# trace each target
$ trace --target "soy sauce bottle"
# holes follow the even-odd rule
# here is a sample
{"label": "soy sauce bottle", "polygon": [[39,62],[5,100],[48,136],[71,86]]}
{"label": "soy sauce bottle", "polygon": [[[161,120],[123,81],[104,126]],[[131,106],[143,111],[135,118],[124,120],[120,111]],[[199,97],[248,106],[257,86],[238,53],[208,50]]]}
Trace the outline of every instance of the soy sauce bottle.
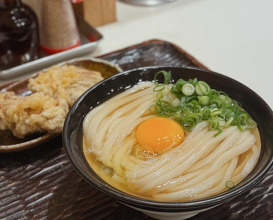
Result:
{"label": "soy sauce bottle", "polygon": [[38,28],[38,22],[37,17],[33,10],[29,7],[21,2],[21,0],[0,0],[0,70],[6,69],[22,64],[38,58],[38,47],[39,43]]}

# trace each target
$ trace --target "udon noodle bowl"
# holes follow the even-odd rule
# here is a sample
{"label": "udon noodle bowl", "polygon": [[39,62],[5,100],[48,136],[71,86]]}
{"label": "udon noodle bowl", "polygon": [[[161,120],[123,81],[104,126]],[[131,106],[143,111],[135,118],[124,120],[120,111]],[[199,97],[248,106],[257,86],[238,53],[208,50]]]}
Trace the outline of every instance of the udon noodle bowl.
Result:
{"label": "udon noodle bowl", "polygon": [[230,189],[237,184],[251,172],[257,162],[260,152],[260,140],[258,130],[255,123],[244,109],[235,101],[222,92],[213,89],[205,82],[195,79],[187,81],[181,79],[174,84],[169,84],[168,79],[163,85],[155,82],[142,82],[119,94],[96,107],[87,114],[83,123],[83,133],[84,153],[88,162],[98,175],[108,183],[127,193],[152,200],[173,202],[182,201],[192,201],[208,197]]}

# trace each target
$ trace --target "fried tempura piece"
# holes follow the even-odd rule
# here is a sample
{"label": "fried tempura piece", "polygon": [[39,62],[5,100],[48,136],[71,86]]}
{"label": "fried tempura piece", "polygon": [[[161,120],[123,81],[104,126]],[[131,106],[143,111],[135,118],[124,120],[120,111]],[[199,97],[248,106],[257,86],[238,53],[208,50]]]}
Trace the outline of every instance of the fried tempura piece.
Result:
{"label": "fried tempura piece", "polygon": [[28,96],[16,96],[14,92],[4,92],[0,94],[0,130],[6,130],[8,129],[12,131],[13,135],[19,138],[24,138],[26,135],[34,133],[56,133],[61,132],[63,127],[64,121],[69,109],[67,104],[65,100],[61,99],[57,100],[51,97],[45,95],[41,93],[35,93]]}
{"label": "fried tempura piece", "polygon": [[100,72],[87,70],[73,65],[64,65],[60,66],[56,65],[47,69],[46,71],[42,72],[36,77],[29,80],[28,87],[31,91],[36,92],[41,92],[45,94],[58,99],[61,98],[66,100],[69,106],[72,106],[76,99],[89,88],[95,84],[103,79]]}
{"label": "fried tempura piece", "polygon": [[70,106],[72,106],[76,99],[89,88],[103,79],[100,72],[95,71],[91,71],[72,65],[64,65],[60,66],[56,65],[49,68],[45,71],[40,73],[37,77],[29,79],[28,87],[33,93],[28,96],[16,96],[14,92],[6,92],[0,93],[0,130],[11,130],[14,136],[22,138],[29,134],[36,133],[58,133],[62,131],[64,121]]}

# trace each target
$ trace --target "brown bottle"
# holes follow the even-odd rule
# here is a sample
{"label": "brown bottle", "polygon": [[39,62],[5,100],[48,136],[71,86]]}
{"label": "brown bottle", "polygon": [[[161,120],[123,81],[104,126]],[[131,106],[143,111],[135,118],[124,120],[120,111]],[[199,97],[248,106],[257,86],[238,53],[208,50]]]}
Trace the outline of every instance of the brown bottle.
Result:
{"label": "brown bottle", "polygon": [[38,46],[39,42],[38,31],[38,21],[36,16],[32,9],[26,5],[21,2],[21,0],[0,0],[0,70],[6,69],[28,62],[37,58],[38,56]]}

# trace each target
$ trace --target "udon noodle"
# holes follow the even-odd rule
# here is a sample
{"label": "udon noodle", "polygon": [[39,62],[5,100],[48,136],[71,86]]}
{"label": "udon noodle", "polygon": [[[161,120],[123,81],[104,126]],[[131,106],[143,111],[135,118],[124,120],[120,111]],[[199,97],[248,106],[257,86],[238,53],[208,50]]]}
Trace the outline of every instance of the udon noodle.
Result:
{"label": "udon noodle", "polygon": [[105,102],[90,111],[84,119],[83,128],[83,137],[85,155],[90,164],[103,179],[122,190],[132,194],[160,201],[189,201],[207,197],[221,192],[228,189],[226,185],[227,181],[237,184],[251,172],[258,160],[260,149],[259,137],[257,129],[241,131],[235,126],[224,128],[222,133],[215,137],[215,132],[208,129],[208,123],[204,121],[199,123],[191,132],[186,132],[184,141],[176,147],[172,148],[161,154],[149,157],[141,157],[136,151],[138,144],[136,140],[135,134],[137,126],[143,121],[149,118],[155,117],[149,109],[156,98],[156,96],[153,90],[154,86],[153,82],[142,82]]}

